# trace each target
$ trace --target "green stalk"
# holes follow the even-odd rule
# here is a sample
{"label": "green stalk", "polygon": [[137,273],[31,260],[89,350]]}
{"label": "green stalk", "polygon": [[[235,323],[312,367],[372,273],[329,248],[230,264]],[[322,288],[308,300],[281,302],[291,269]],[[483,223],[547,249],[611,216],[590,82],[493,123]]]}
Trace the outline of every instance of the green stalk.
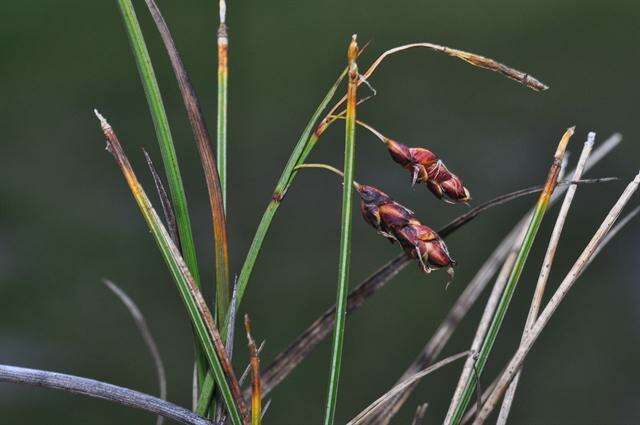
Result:
{"label": "green stalk", "polygon": [[96,112],[103,131],[108,141],[108,149],[114,156],[124,176],[150,230],[173,277],[186,307],[198,340],[205,354],[218,386],[232,421],[233,425],[242,425],[245,407],[238,383],[226,353],[225,348],[212,316],[201,293],[189,271],[180,253],[160,219],[139,182],[116,136],[111,127],[103,117]]}
{"label": "green stalk", "polygon": [[341,74],[320,103],[307,124],[293,150],[277,183],[271,200],[264,212],[253,240],[240,272],[237,283],[238,287],[238,306],[242,299],[256,260],[267,232],[278,208],[292,182],[296,173],[295,166],[302,164],[311,151],[310,147],[314,146],[322,132],[318,128],[314,133],[314,127],[320,116],[329,103],[333,98],[342,79],[348,74],[346,68]]}
{"label": "green stalk", "polygon": [[338,283],[336,307],[336,317],[333,338],[328,394],[324,425],[332,425],[334,422],[340,374],[346,316],[347,297],[349,282],[349,272],[351,249],[352,203],[353,187],[351,183],[354,179],[355,157],[355,137],[357,90],[359,75],[356,60],[358,53],[358,47],[355,33],[348,50],[349,68],[349,82],[347,96],[347,105],[345,138],[343,190],[340,249],[338,273]]}
{"label": "green stalk", "polygon": [[493,347],[516,287],[545,214],[548,208],[550,199],[556,186],[558,175],[567,144],[574,132],[573,126],[565,132],[554,155],[554,161],[548,175],[545,187],[538,200],[521,246],[512,270],[486,336],[481,347],[474,366],[476,373],[472,374],[453,413],[451,423],[455,425],[459,424],[477,387],[477,377],[481,374]]}
{"label": "green stalk", "polygon": [[[170,193],[174,208],[181,244],[181,251],[190,273],[198,287],[200,286],[200,278],[194,241],[192,232],[186,197],[170,128],[155,74],[142,32],[131,0],[117,0],[128,35],[153,122],[162,157]],[[200,347],[196,343],[195,350],[196,362],[199,379],[203,379],[206,369],[206,361]]]}
{"label": "green stalk", "polygon": [[[247,285],[257,258],[272,221],[286,192],[297,174],[296,167],[304,162],[317,142],[322,132],[326,129],[328,122],[324,121],[314,130],[314,126],[322,113],[334,96],[340,83],[348,73],[346,68],[334,83],[316,109],[299,138],[277,183],[272,198],[264,212],[238,278],[237,283],[238,287],[237,304],[239,305]],[[196,411],[200,414],[206,413],[213,393],[214,381],[208,373],[201,389]]]}
{"label": "green stalk", "polygon": [[169,189],[175,211],[184,258],[191,274],[198,285],[200,281],[195,248],[188,211],[187,202],[170,128],[155,74],[140,26],[134,9],[131,0],[117,0],[129,38],[149,107],[167,176]]}
{"label": "green stalk", "polygon": [[218,84],[217,107],[217,165],[223,198],[223,203],[225,211],[227,206],[227,116],[228,90],[228,36],[226,22],[226,5],[224,0],[220,0],[220,23],[217,36],[218,50]]}

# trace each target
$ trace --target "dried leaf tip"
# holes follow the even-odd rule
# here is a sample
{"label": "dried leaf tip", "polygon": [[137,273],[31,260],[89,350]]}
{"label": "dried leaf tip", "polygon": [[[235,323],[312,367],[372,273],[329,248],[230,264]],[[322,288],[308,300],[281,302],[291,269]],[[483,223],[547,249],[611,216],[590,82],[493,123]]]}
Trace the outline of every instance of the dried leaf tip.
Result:
{"label": "dried leaf tip", "polygon": [[224,0],[220,0],[219,3],[219,14],[220,24],[223,25],[226,23],[226,1]]}
{"label": "dried leaf tip", "polygon": [[92,110],[98,119],[103,130],[104,131],[108,131],[106,130],[111,129],[111,127],[103,115],[101,115],[97,109]]}
{"label": "dried leaf tip", "polygon": [[567,129],[562,137],[561,141],[558,145],[556,152],[554,156],[556,160],[561,160],[561,159],[564,155],[568,143],[575,131],[575,126],[572,126]]}
{"label": "dried leaf tip", "polygon": [[353,34],[351,42],[348,49],[348,58],[350,66],[354,65],[359,52],[359,50],[357,40],[357,34]]}

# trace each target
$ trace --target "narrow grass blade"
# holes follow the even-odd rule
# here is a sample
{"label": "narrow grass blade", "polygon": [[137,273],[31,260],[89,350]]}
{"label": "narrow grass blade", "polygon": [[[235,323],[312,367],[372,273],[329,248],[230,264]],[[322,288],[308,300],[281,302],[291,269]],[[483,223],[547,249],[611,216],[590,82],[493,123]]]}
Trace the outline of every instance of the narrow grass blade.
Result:
{"label": "narrow grass blade", "polygon": [[[166,401],[167,393],[166,374],[160,352],[148,326],[144,316],[135,302],[119,287],[114,283],[107,279],[102,279],[103,284],[120,299],[131,315],[149,351],[154,362],[157,375],[160,392],[160,398]],[[164,422],[164,416],[157,416],[156,425],[162,425]]]}
{"label": "narrow grass blade", "polygon": [[175,281],[190,318],[199,342],[206,355],[234,425],[242,425],[246,410],[236,378],[226,353],[225,348],[212,316],[200,292],[183,259],[139,182],[128,160],[114,131],[104,118],[96,111],[104,134],[108,143],[107,148],[114,157],[123,174],[148,226]]}
{"label": "narrow grass blade", "polygon": [[[474,367],[480,376],[487,361],[511,300],[543,218],[548,208],[551,197],[555,189],[558,175],[567,145],[575,129],[570,127],[563,136],[555,153],[553,163],[548,174],[544,190],[541,194],[532,217],[529,223],[526,234],[497,309],[475,363]],[[472,397],[476,384],[476,377],[472,375],[466,384],[459,400],[453,399],[451,413],[445,423],[458,425]]]}
{"label": "narrow grass blade", "polygon": [[320,103],[307,124],[292,152],[277,183],[271,200],[263,214],[244,262],[238,278],[238,305],[241,302],[258,255],[272,221],[281,202],[284,198],[287,191],[291,184],[296,173],[295,167],[303,162],[310,152],[309,146],[313,146],[318,139],[318,134],[314,133],[314,127],[320,116],[334,96],[341,81],[345,78],[347,71],[345,70],[339,76]]}
{"label": "narrow grass blade", "polygon": [[[565,223],[569,212],[577,189],[577,185],[571,185],[567,191],[556,220],[540,271],[533,297],[525,325],[522,338],[523,339],[536,320],[540,309],[548,280]],[[497,424],[500,425],[506,425],[507,420],[521,373],[520,371],[512,382],[504,399]],[[581,178],[583,172],[594,143],[595,133],[591,132],[588,136],[588,140],[585,143],[573,176],[573,180],[577,180]]]}
{"label": "narrow grass blade", "polygon": [[156,187],[156,191],[162,207],[169,234],[179,250],[181,248],[175,215],[169,197],[163,184],[161,178],[156,169],[150,156],[144,148],[142,150]]}
{"label": "narrow grass blade", "polygon": [[563,280],[527,335],[502,373],[494,389],[474,421],[474,425],[480,425],[485,421],[497,404],[511,381],[520,368],[531,348],[565,297],[581,275],[600,245],[615,223],[623,209],[640,185],[640,172],[627,186],[600,226]]}
{"label": "narrow grass blade", "polygon": [[363,423],[369,416],[373,415],[380,406],[384,404],[384,402],[398,393],[408,386],[412,385],[434,371],[468,355],[472,352],[466,351],[446,358],[422,371],[419,372],[393,387],[393,388],[372,403],[346,425],[358,425]]}
{"label": "narrow grass blade", "polygon": [[225,211],[226,211],[227,197],[227,116],[228,92],[228,54],[229,44],[228,29],[226,23],[226,4],[225,0],[219,0],[219,14],[220,22],[217,34],[218,56],[218,85],[217,108],[217,162],[222,192]]}
{"label": "narrow grass blade", "polygon": [[257,347],[251,333],[251,322],[248,314],[245,314],[245,328],[247,337],[252,378],[251,413],[251,425],[260,425],[262,420],[262,399],[260,375],[260,361]]}
{"label": "narrow grass blade", "polygon": [[198,285],[200,280],[194,243],[193,239],[185,194],[174,145],[164,106],[151,61],[139,23],[134,9],[131,0],[117,0],[129,38],[149,107],[168,180],[168,184],[175,211],[184,258],[191,274]]}
{"label": "narrow grass blade", "polygon": [[[139,23],[131,0],[118,0],[119,7],[128,35],[153,122],[163,161],[165,172],[167,176],[169,189],[175,210],[181,252],[197,286],[201,285],[196,251],[193,237],[185,192],[169,124],[153,67]],[[199,378],[202,379],[206,370],[205,366],[204,355],[196,343],[194,349]]]}
{"label": "narrow grass blade", "polygon": [[167,24],[154,0],[145,0],[152,17],[160,34],[174,71],[199,153],[209,196],[215,255],[216,285],[216,317],[219,323],[223,321],[228,307],[230,287],[228,249],[228,240],[224,207],[223,193],[216,163],[211,146],[211,140],[201,109],[199,100],[188,75]]}
{"label": "narrow grass blade", "polygon": [[351,247],[352,207],[353,182],[355,171],[355,135],[357,91],[359,76],[356,60],[358,53],[358,47],[355,34],[348,49],[349,70],[344,157],[344,172],[340,247],[338,271],[338,285],[336,307],[336,317],[334,331],[327,401],[324,424],[329,425],[334,424],[340,374],[346,317]]}

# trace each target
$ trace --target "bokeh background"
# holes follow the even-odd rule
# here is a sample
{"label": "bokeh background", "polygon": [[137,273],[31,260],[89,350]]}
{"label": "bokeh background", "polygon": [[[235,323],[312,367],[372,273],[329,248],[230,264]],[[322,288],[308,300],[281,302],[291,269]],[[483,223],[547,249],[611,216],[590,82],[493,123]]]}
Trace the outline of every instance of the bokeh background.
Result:
{"label": "bokeh background", "polygon": [[[471,189],[476,203],[506,192],[543,182],[555,144],[567,125],[578,126],[571,148],[574,162],[589,129],[597,132],[600,143],[617,130],[625,135],[622,145],[591,172],[591,176],[618,175],[622,182],[579,188],[549,286],[554,289],[638,166],[637,76],[640,8],[632,1],[507,0],[430,2],[399,0],[231,2],[228,7],[231,38],[229,229],[233,267],[237,272],[279,173],[308,118],[345,63],[345,49],[352,32],[373,43],[362,59],[363,66],[388,47],[415,41],[431,41],[487,55],[535,75],[552,87],[540,95],[500,76],[427,51],[415,50],[388,60],[371,80],[379,95],[361,108],[360,116],[390,136],[409,144],[427,146],[441,154]],[[170,400],[189,406],[192,350],[189,324],[171,279],[114,162],[107,153],[91,108],[98,107],[116,128],[147,188],[153,188],[139,151],[142,145],[160,162],[150,116],[115,1],[25,0],[0,4],[0,342],[0,362],[83,375],[153,393],[158,389],[147,351],[122,304],[99,282],[103,276],[115,280],[139,303],[157,339],[168,371]],[[530,355],[512,413],[512,423],[630,424],[640,422],[639,388],[640,322],[638,275],[638,222],[633,222],[593,264],[563,304]],[[444,272],[424,276],[411,266],[348,320],[338,418],[343,423],[389,388],[422,347],[484,259],[535,199],[531,198],[493,209],[447,240],[459,264],[455,281],[446,292]],[[339,232],[340,187],[334,177],[320,171],[300,174],[279,212],[258,261],[241,312],[251,312],[256,338],[265,340],[264,365],[334,301]],[[141,0],[136,3],[170,118],[189,199],[202,274],[209,293],[213,280],[207,198],[200,165],[175,81],[157,33]],[[1,384],[2,423],[49,423],[86,424],[151,423],[150,415],[112,404],[49,390]],[[215,126],[217,1],[206,0],[159,1],[203,104],[210,128]],[[410,189],[407,175],[391,163],[385,150],[368,132],[358,130],[357,179],[382,187],[436,229],[467,208],[442,204],[421,188]],[[266,421],[273,424],[320,424],[326,395],[329,345],[326,341],[272,394],[273,402]],[[545,245],[541,242],[534,250],[487,369],[488,383],[516,348]],[[462,363],[424,379],[395,422],[407,424],[417,404],[429,401],[428,423],[442,421]],[[357,283],[398,252],[356,217],[353,241],[352,285]],[[337,124],[321,141],[312,159],[341,166],[343,129]],[[479,302],[456,332],[443,356],[468,348],[484,302]],[[245,362],[244,339],[239,336],[236,362],[239,369]],[[556,208],[543,227],[540,240],[547,241]]]}

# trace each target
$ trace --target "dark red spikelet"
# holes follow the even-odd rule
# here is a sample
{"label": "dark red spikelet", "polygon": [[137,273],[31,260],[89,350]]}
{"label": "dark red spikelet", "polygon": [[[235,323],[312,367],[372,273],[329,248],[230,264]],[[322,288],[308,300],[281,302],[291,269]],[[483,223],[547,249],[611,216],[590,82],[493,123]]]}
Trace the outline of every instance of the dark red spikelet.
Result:
{"label": "dark red spikelet", "polygon": [[360,208],[365,221],[375,228],[378,233],[393,242],[397,240],[405,252],[409,257],[418,259],[421,271],[429,274],[432,270],[447,267],[449,275],[453,275],[452,267],[456,264],[451,257],[445,244],[436,232],[419,221],[411,210],[394,201],[387,195],[375,187],[364,185],[357,185],[357,190],[361,198]]}
{"label": "dark red spikelet", "polygon": [[450,255],[446,245],[436,232],[427,226],[414,219],[409,224],[396,232],[396,237],[408,256],[419,260],[421,270],[426,273],[430,273],[433,269],[437,269],[445,267],[452,267],[456,265],[455,261]]}
{"label": "dark red spikelet", "polygon": [[412,184],[420,183],[424,183],[434,195],[441,199],[456,203],[462,203],[467,202],[471,199],[469,191],[464,186],[460,178],[449,171],[442,161],[437,155],[428,149],[417,147],[410,148],[403,144],[390,139],[386,139],[385,143],[393,160],[412,174]]}
{"label": "dark red spikelet", "polygon": [[444,198],[452,202],[459,203],[467,202],[471,199],[469,191],[464,186],[460,178],[448,170],[441,160],[439,160],[427,168],[428,181],[427,179],[427,187],[439,198]]}

